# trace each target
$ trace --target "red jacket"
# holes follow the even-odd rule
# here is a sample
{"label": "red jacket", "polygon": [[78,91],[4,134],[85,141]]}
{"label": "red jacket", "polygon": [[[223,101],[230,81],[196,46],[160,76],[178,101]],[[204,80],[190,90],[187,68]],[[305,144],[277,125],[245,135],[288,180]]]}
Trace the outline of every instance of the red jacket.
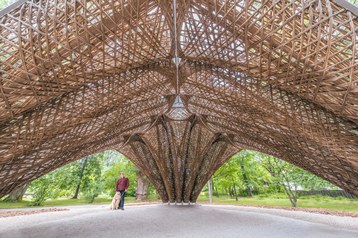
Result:
{"label": "red jacket", "polygon": [[129,186],[129,182],[128,178],[124,177],[119,179],[118,180],[116,185],[116,189],[117,191],[120,190],[126,190]]}

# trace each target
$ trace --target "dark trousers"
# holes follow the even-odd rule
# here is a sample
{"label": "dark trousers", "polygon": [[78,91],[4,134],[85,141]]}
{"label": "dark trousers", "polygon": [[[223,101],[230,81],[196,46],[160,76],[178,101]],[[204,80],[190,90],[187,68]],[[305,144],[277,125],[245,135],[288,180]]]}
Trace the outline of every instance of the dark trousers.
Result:
{"label": "dark trousers", "polygon": [[117,191],[121,193],[121,197],[119,205],[118,209],[119,208],[124,208],[124,202],[125,192],[126,194],[125,190],[119,190]]}

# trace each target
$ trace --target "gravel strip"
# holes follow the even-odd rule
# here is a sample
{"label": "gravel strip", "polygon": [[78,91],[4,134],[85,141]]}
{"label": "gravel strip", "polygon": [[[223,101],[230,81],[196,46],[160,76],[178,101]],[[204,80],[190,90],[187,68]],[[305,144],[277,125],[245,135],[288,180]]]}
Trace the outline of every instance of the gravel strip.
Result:
{"label": "gravel strip", "polygon": [[69,211],[69,209],[65,208],[48,208],[44,209],[28,210],[24,210],[6,211],[1,212],[0,210],[0,218],[16,216],[25,215],[29,215],[41,213],[52,212],[65,211]]}

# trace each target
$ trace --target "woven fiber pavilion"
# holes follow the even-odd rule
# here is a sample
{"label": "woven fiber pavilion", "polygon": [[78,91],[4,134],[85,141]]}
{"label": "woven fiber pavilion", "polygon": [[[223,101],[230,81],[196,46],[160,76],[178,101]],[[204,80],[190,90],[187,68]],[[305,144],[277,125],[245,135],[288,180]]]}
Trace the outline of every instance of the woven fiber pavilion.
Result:
{"label": "woven fiber pavilion", "polygon": [[358,196],[358,9],[345,1],[311,0],[294,1],[284,0],[267,1],[255,0],[104,0],[29,0],[18,2],[0,12],[0,196],[61,166],[90,154],[109,149],[116,149],[136,164],[149,179],[165,202],[195,202],[203,186],[214,172],[231,156],[243,149],[251,149],[273,155],[309,171]]}

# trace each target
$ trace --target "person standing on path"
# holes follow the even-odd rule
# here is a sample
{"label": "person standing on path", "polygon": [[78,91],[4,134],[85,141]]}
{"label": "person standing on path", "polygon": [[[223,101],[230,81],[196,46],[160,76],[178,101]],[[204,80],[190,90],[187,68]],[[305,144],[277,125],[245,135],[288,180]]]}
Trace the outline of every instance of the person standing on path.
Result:
{"label": "person standing on path", "polygon": [[124,200],[125,194],[129,186],[129,179],[124,176],[124,172],[122,172],[120,173],[120,177],[117,181],[116,186],[116,191],[121,193],[121,197],[118,209],[124,210]]}

